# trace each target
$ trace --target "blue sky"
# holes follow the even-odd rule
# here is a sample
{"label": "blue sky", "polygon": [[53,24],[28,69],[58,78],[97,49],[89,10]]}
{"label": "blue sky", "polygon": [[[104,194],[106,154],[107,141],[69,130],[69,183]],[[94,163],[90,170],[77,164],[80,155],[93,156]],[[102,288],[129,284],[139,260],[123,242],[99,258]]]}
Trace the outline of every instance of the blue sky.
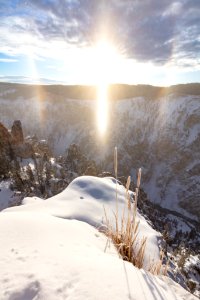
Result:
{"label": "blue sky", "polygon": [[200,82],[200,0],[194,0],[108,0],[35,0],[31,1],[13,0],[0,0],[0,80],[12,80],[12,76],[21,76],[35,78],[43,78],[73,84],[98,84],[103,80],[110,82],[117,82],[133,84],[141,83],[159,85],[167,85],[190,82]]}

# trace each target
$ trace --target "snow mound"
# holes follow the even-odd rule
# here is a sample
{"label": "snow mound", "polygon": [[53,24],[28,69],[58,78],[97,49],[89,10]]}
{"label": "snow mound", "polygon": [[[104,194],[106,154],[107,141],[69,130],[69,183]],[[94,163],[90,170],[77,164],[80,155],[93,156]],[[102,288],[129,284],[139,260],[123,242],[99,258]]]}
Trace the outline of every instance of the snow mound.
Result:
{"label": "snow mound", "polygon": [[[9,208],[3,211],[5,212],[16,211],[40,212],[47,213],[54,216],[66,219],[74,219],[85,222],[95,227],[100,228],[105,222],[105,214],[104,207],[109,220],[114,223],[114,212],[116,212],[116,180],[111,177],[100,178],[89,176],[83,176],[77,178],[61,193],[46,200],[42,200],[36,197],[29,197],[22,200],[25,205]],[[150,227],[143,217],[137,212],[137,218],[140,222],[138,240],[142,239],[144,237],[148,237],[147,242],[147,246],[145,260],[147,267],[151,260],[158,261],[159,257],[158,239],[161,235]],[[125,189],[122,185],[117,184],[119,219],[122,215],[126,205],[125,194],[126,193]]]}
{"label": "snow mound", "polygon": [[[7,209],[0,213],[0,242],[1,246],[0,263],[0,300],[47,300],[65,299],[82,300],[133,299],[137,300],[144,299],[152,300],[159,299],[163,300],[196,299],[171,280],[156,277],[143,270],[139,270],[131,264],[120,259],[113,244],[105,251],[107,238],[90,224],[101,225],[103,218],[103,205],[112,217],[112,212],[115,208],[115,180],[111,178],[98,178],[86,176],[75,179],[62,193],[47,200],[43,200],[36,198],[28,198],[24,199],[24,205]],[[139,214],[137,216],[140,221],[141,229],[146,236],[150,237],[149,247],[155,252],[157,251],[157,239],[158,233],[151,228]],[[124,208],[124,188],[118,184],[119,212]]]}

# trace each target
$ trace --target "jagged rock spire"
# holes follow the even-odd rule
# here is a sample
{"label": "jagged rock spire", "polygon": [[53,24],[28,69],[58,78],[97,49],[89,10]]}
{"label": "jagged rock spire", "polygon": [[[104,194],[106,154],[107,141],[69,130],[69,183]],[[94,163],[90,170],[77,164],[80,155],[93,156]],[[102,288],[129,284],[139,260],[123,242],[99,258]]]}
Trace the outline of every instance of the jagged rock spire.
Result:
{"label": "jagged rock spire", "polygon": [[11,131],[12,139],[12,143],[16,145],[19,145],[24,143],[24,138],[23,134],[22,125],[20,120],[15,120],[12,126]]}

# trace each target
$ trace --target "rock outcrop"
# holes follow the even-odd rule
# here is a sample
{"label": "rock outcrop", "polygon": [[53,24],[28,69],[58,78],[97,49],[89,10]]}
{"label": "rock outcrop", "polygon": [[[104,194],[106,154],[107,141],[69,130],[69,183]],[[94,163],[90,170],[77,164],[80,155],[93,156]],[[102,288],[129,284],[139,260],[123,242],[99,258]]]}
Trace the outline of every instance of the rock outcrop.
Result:
{"label": "rock outcrop", "polygon": [[31,158],[34,154],[34,152],[33,148],[31,144],[24,142],[26,143],[24,143],[17,145],[12,145],[12,148],[15,156],[20,158],[23,159]]}
{"label": "rock outcrop", "polygon": [[11,146],[15,157],[20,157],[18,158],[26,159],[31,157],[34,155],[34,151],[32,146],[31,143],[25,141],[23,132],[22,125],[20,120],[15,120],[13,123],[11,130]]}
{"label": "rock outcrop", "polygon": [[1,123],[0,124],[0,177],[5,176],[7,176],[8,173],[10,168],[10,162],[12,158],[11,140],[11,136],[9,132],[5,126]]}
{"label": "rock outcrop", "polygon": [[45,140],[37,140],[33,145],[34,152],[35,152],[42,156],[46,155],[47,157],[51,157],[52,155],[52,154],[47,141]]}
{"label": "rock outcrop", "polygon": [[17,158],[25,159],[33,157],[34,153],[42,157],[46,154],[48,158],[52,156],[47,140],[40,140],[35,136],[24,138],[23,130],[22,125],[20,120],[15,120],[17,121],[14,121],[10,133],[8,130],[4,125],[0,123],[0,159],[1,165],[5,165],[5,161],[10,161],[13,159],[19,157]]}
{"label": "rock outcrop", "polygon": [[15,120],[13,124],[11,129],[12,143],[14,145],[20,145],[24,143],[24,137],[22,127],[21,121],[19,120]]}
{"label": "rock outcrop", "polygon": [[0,153],[5,152],[3,151],[9,152],[10,148],[11,136],[7,128],[1,123],[0,124]]}

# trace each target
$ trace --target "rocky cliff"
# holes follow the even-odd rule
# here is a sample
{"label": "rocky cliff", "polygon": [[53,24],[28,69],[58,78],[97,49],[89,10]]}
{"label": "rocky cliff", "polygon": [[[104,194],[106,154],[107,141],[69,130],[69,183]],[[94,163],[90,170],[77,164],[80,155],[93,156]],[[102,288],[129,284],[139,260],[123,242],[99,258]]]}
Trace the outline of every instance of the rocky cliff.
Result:
{"label": "rocky cliff", "polygon": [[[34,94],[24,93],[23,87],[10,85],[2,88],[0,95],[0,119],[6,126],[11,127],[11,119],[20,119],[23,124],[25,134],[37,134],[38,138],[46,138],[56,154],[62,154],[67,147],[73,143],[80,145],[82,151],[102,165],[104,170],[112,171],[113,165],[113,149],[117,144],[119,155],[119,172],[124,175],[131,174],[134,179],[137,167],[143,167],[143,180],[142,185],[152,201],[170,209],[192,217],[200,218],[200,176],[200,158],[199,154],[200,144],[200,86],[195,84],[195,90],[191,89],[191,85],[180,87],[174,87],[165,92],[158,89],[149,90],[149,97],[147,86],[143,95],[141,87],[133,92],[129,89],[128,97],[133,97],[128,99],[118,99],[114,96],[110,103],[109,123],[105,140],[99,137],[96,124],[96,100],[77,100],[69,99],[67,93],[56,94],[52,87],[43,94],[37,87]],[[16,108],[20,106],[22,110]]]}

